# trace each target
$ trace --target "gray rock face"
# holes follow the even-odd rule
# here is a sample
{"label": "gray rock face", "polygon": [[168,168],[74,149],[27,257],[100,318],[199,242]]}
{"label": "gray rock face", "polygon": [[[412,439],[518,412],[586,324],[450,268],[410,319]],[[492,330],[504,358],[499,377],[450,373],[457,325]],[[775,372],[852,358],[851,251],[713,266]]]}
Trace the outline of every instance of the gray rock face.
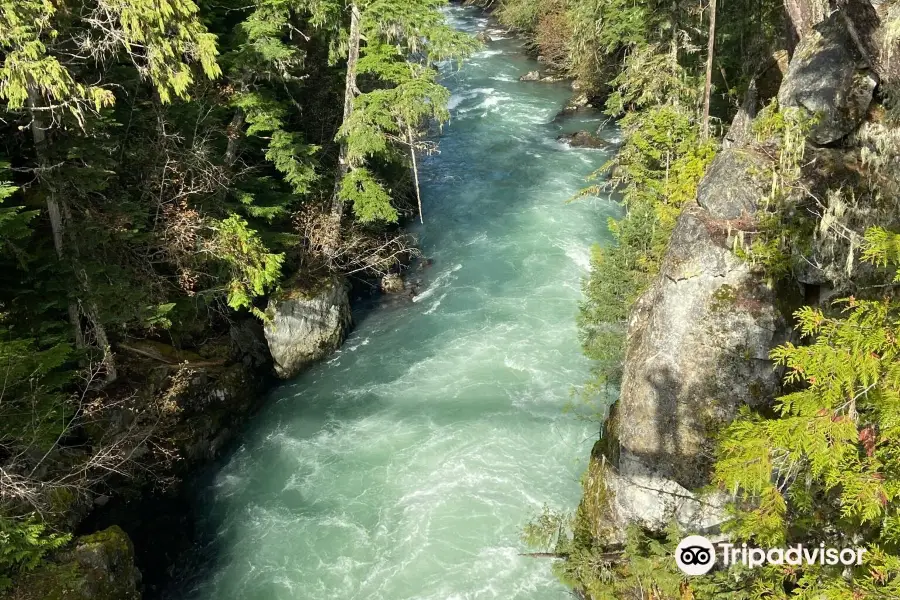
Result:
{"label": "gray rock face", "polygon": [[861,124],[865,117],[878,81],[877,76],[866,68],[865,58],[860,54],[838,11],[814,27],[811,32],[803,37],[794,54],[785,79],[779,92],[779,102],[782,107],[802,107],[811,114],[819,116],[808,135],[811,142],[822,145],[836,141],[849,134]]}
{"label": "gray rock face", "polygon": [[291,290],[271,299],[266,312],[270,319],[264,329],[270,352],[274,361],[276,374],[282,378],[291,378],[306,367],[337,349],[344,340],[351,324],[351,316],[349,300],[349,287],[346,281],[333,276],[311,291]]}
{"label": "gray rock face", "polygon": [[271,360],[262,326],[257,318],[247,318],[232,324],[229,333],[234,357],[242,362],[247,368],[259,368],[265,365]]}
{"label": "gray rock face", "polygon": [[698,186],[697,203],[717,219],[737,219],[755,213],[759,200],[765,196],[767,191],[751,173],[763,171],[761,161],[755,154],[737,148],[723,150],[715,158]]}
{"label": "gray rock face", "polygon": [[737,218],[751,214],[760,195],[749,173],[754,160],[732,150],[724,152],[709,170],[700,188],[701,206],[686,207],[676,226],[658,279],[636,304],[629,325],[626,358],[620,397],[607,425],[605,453],[612,468],[606,483],[610,493],[610,510],[615,530],[621,533],[630,521],[659,531],[674,517],[683,527],[696,531],[709,531],[722,521],[723,498],[696,498],[691,491],[709,483],[714,434],[733,418],[741,405],[754,405],[776,393],[780,380],[768,358],[769,351],[787,337],[786,324],[776,307],[774,292],[740,259],[730,251],[729,234]]}

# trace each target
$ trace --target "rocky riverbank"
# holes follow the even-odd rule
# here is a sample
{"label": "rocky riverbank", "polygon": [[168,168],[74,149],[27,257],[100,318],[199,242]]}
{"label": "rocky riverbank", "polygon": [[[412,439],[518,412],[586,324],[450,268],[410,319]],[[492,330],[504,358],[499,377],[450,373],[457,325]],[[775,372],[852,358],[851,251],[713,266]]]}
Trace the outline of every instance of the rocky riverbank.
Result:
{"label": "rocky riverbank", "polygon": [[[592,455],[579,514],[585,516],[580,533],[612,545],[622,542],[631,524],[658,535],[673,521],[686,531],[720,536],[725,498],[720,492],[701,491],[711,484],[716,435],[744,408],[765,405],[780,393],[782,374],[768,357],[773,348],[792,338],[791,315],[801,304],[822,305],[837,291],[847,290],[848,277],[865,278],[853,264],[854,244],[879,207],[870,204],[867,218],[835,200],[834,189],[853,190],[863,197],[875,180],[880,163],[891,158],[884,150],[891,135],[884,127],[879,87],[898,80],[887,64],[879,8],[865,2],[820,17],[820,22],[796,29],[802,35],[787,65],[785,52],[759,72],[722,148],[702,180],[695,200],[680,214],[657,277],[632,308],[628,321],[625,364],[620,393]],[[792,188],[784,193],[779,210],[816,213],[815,235],[793,249],[778,285],[747,249],[772,206],[773,173],[779,168],[775,137],[784,130],[772,127],[772,108],[797,109],[812,120],[800,139],[792,142],[807,149]],[[897,225],[896,214],[883,214],[878,222]],[[828,227],[839,220],[846,228],[837,236]],[[780,149],[791,140],[777,139]]]}
{"label": "rocky riverbank", "polygon": [[[180,554],[191,546],[191,527],[183,487],[186,479],[204,465],[219,457],[264,401],[268,388],[276,377],[289,378],[336,350],[342,343],[352,323],[348,283],[341,277],[332,277],[315,284],[286,284],[270,299],[265,326],[252,317],[231,323],[227,333],[194,350],[179,349],[159,341],[132,341],[121,345],[123,371],[121,384],[135,390],[134,399],[109,421],[95,424],[96,433],[87,433],[97,438],[140,426],[147,434],[142,442],[127,449],[127,472],[106,478],[102,485],[68,496],[64,527],[83,533],[4,593],[13,600],[65,598],[98,600],[140,598],[142,589],[152,590]],[[153,424],[137,408],[163,403],[162,409],[152,412]]]}

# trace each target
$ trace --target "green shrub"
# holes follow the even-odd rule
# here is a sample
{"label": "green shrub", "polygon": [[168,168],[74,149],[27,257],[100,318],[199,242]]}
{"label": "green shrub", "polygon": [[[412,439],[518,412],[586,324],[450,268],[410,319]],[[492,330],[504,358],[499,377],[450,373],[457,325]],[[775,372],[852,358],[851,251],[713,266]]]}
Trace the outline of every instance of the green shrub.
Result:
{"label": "green shrub", "polygon": [[33,570],[47,553],[60,548],[71,540],[71,535],[51,532],[39,518],[32,514],[25,518],[19,519],[12,519],[0,516],[0,592],[10,586],[12,576],[20,572]]}

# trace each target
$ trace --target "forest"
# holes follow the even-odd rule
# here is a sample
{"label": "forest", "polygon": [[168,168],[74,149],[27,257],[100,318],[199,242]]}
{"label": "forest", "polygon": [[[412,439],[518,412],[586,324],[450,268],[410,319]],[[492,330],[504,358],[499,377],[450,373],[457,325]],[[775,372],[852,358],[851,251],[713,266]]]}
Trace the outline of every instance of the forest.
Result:
{"label": "forest", "polygon": [[[547,510],[525,528],[524,538],[535,550],[553,557],[553,572],[581,598],[660,600],[747,598],[859,599],[900,597],[900,233],[900,2],[857,0],[709,0],[705,2],[606,0],[475,0],[505,26],[520,34],[547,70],[573,80],[581,104],[591,104],[617,123],[623,140],[616,154],[593,175],[581,196],[615,194],[625,213],[607,224],[615,242],[594,248],[578,319],[582,345],[595,370],[580,394],[604,425],[582,482],[585,498],[572,512]],[[50,597],[32,576],[71,542],[78,525],[100,499],[173,485],[197,456],[191,440],[217,426],[197,425],[215,411],[196,399],[197,368],[212,368],[218,380],[245,379],[243,332],[262,327],[269,297],[289,284],[309,288],[335,274],[352,274],[371,288],[417,253],[402,224],[425,216],[418,195],[416,157],[435,151],[429,132],[449,118],[449,92],[440,84],[437,65],[465,59],[480,43],[447,25],[440,0],[269,0],[209,2],[186,0],[0,0],[0,131],[0,360],[0,593],[19,599]],[[715,570],[708,578],[685,578],[671,556],[685,530],[677,519],[656,525],[615,514],[616,472],[629,442],[617,436],[629,408],[643,338],[628,329],[663,303],[671,271],[685,254],[683,232],[696,221],[730,254],[725,261],[755,288],[716,287],[710,310],[731,324],[723,315],[780,314],[788,330],[762,358],[742,347],[743,362],[765,361],[778,386],[757,385],[729,362],[719,370],[754,401],[702,415],[701,443],[680,489],[724,502],[721,532],[732,540],[773,547],[796,543],[865,546],[868,558],[863,566]],[[833,95],[811,110],[799,72],[826,51],[840,57],[849,97]],[[739,170],[753,185],[735,186],[757,196],[729,218],[710,218],[709,188]]]}
{"label": "forest", "polygon": [[266,297],[284,282],[314,282],[333,273],[354,273],[365,282],[377,282],[415,252],[399,225],[417,215],[414,155],[432,151],[424,136],[428,128],[447,119],[448,91],[437,82],[436,63],[464,58],[478,43],[446,25],[440,0],[318,0],[205,3],[191,0],[7,1],[0,4],[0,130],[0,364],[0,593],[19,575],[33,570],[47,553],[65,546],[97,494],[165,487],[181,474],[195,426],[184,414],[215,409],[186,407],[185,396],[196,376],[190,367],[214,367],[226,379],[235,360],[232,340],[248,322],[265,320]]}

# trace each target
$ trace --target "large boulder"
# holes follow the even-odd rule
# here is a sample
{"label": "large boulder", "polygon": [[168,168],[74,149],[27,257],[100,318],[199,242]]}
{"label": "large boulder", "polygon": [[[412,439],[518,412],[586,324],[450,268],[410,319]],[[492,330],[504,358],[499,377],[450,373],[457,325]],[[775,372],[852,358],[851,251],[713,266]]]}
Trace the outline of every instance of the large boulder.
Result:
{"label": "large boulder", "polygon": [[794,53],[787,74],[779,92],[779,102],[782,107],[800,107],[817,118],[809,133],[809,140],[816,144],[823,145],[837,141],[855,130],[865,119],[879,78],[867,67],[867,59],[861,53],[846,25],[840,11],[835,11],[831,16],[816,25],[801,41]]}
{"label": "large boulder", "polygon": [[650,529],[662,530],[673,518],[687,529],[711,532],[723,519],[723,499],[711,496],[697,497],[693,491],[709,483],[715,434],[745,405],[756,405],[778,392],[779,378],[768,357],[770,350],[786,338],[787,329],[773,291],[749,264],[732,253],[730,234],[749,223],[758,199],[764,197],[763,183],[754,178],[756,159],[751,153],[731,150],[719,155],[699,187],[699,205],[688,206],[679,218],[657,280],[635,305],[630,318],[621,395],[608,420],[602,446],[609,468],[604,481],[612,529],[621,537],[627,524],[634,521]]}
{"label": "large boulder", "polygon": [[134,553],[131,541],[121,528],[113,526],[105,530],[77,538],[71,546],[55,554],[44,561],[34,570],[19,577],[12,589],[8,591],[8,600],[138,600],[140,596],[139,590],[140,574],[134,563]]}
{"label": "large boulder", "polygon": [[277,376],[285,379],[293,377],[309,365],[333,352],[343,343],[352,321],[349,298],[349,285],[343,278],[329,277],[312,285],[308,284],[287,289],[272,298],[266,311],[267,319],[264,329]]}

